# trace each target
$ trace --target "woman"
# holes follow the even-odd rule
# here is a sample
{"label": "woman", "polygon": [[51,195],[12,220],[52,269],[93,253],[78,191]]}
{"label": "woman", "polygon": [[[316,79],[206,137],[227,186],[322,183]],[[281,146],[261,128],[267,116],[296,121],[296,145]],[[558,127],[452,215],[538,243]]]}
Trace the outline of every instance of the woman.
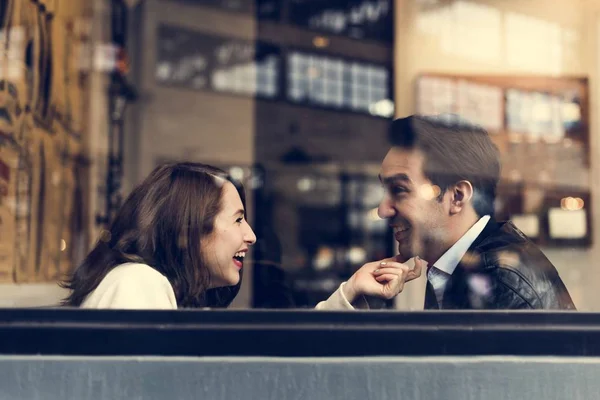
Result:
{"label": "woman", "polygon": [[[199,163],[177,163],[158,167],[130,195],[117,215],[109,231],[105,231],[95,247],[73,274],[62,286],[72,291],[62,305],[87,308],[142,309],[166,309],[228,306],[239,291],[244,260],[250,245],[255,243],[256,237],[245,219],[245,197],[243,187],[220,169]],[[401,291],[405,282],[416,278],[420,273],[420,265],[413,271],[393,258],[365,264],[327,300],[318,304],[316,308],[321,310],[353,309],[352,302],[360,306],[363,295],[371,295],[390,299]]]}
{"label": "woman", "polygon": [[243,187],[218,168],[196,163],[177,163],[158,167],[128,197],[115,219],[109,231],[105,231],[95,247],[63,286],[72,291],[64,301],[64,305],[88,308],[153,309],[168,309],[198,307],[223,307],[229,305],[239,290],[244,259],[249,248],[257,239],[245,218],[245,199]]}

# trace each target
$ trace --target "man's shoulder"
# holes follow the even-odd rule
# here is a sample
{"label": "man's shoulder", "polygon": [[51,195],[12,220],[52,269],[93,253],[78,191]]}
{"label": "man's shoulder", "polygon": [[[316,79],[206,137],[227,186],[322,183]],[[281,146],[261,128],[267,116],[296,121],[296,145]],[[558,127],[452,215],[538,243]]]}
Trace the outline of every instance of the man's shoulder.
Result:
{"label": "man's shoulder", "polygon": [[555,267],[539,248],[539,247],[509,221],[498,224],[497,228],[480,242],[472,251],[480,259],[480,267],[494,274],[499,279],[508,283],[515,284],[522,281],[529,286],[535,287],[537,282],[555,279],[559,275]]}
{"label": "man's shoulder", "polygon": [[[519,297],[532,308],[571,308],[572,303],[555,267],[538,246],[510,222],[498,224],[498,229],[486,237],[472,251],[480,257],[481,263],[480,267],[488,273],[490,277],[494,277],[497,285],[501,286],[506,293],[512,293],[511,298]],[[570,305],[563,307],[563,303]]]}
{"label": "man's shoulder", "polygon": [[534,243],[510,221],[498,223],[496,229],[486,235],[471,251],[480,256],[483,262],[487,266],[492,266],[508,268],[519,268],[523,266],[532,266],[540,264],[547,265],[552,265],[535,243]]}
{"label": "man's shoulder", "polygon": [[468,268],[468,276],[472,272],[476,274],[481,274],[491,280],[490,284],[494,289],[496,297],[496,303],[501,302],[501,308],[516,308],[573,309],[574,307],[567,290],[554,266],[537,245],[533,242],[511,222],[498,223],[494,221],[484,231],[469,250],[467,254],[468,258],[463,258],[462,263],[467,267],[470,260],[472,268]]}

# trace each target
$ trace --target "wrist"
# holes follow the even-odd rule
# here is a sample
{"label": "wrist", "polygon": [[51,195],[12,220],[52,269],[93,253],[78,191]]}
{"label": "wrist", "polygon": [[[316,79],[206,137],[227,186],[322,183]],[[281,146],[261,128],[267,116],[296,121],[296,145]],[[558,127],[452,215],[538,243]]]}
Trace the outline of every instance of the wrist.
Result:
{"label": "wrist", "polygon": [[350,280],[349,280],[342,285],[342,293],[348,302],[352,304],[355,300],[358,295],[352,281]]}

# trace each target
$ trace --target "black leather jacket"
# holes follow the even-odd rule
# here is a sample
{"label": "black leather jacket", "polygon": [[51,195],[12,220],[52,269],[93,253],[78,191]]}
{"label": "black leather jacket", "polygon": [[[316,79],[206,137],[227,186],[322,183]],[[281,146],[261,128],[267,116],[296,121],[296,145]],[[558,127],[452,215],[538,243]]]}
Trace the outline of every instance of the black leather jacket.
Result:
{"label": "black leather jacket", "polygon": [[553,309],[576,310],[572,300],[556,269],[535,244],[530,241],[527,237],[510,222],[497,223],[492,218],[461,260],[447,284],[441,306],[439,306],[432,287],[428,281],[424,309]]}

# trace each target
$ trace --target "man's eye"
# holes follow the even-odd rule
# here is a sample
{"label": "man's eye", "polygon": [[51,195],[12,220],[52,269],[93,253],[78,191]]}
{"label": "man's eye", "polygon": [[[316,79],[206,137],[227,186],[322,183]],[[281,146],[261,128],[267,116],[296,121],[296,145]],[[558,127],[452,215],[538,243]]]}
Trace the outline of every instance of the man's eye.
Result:
{"label": "man's eye", "polygon": [[407,192],[409,191],[405,188],[401,186],[395,186],[390,189],[390,192],[394,195],[402,194]]}

